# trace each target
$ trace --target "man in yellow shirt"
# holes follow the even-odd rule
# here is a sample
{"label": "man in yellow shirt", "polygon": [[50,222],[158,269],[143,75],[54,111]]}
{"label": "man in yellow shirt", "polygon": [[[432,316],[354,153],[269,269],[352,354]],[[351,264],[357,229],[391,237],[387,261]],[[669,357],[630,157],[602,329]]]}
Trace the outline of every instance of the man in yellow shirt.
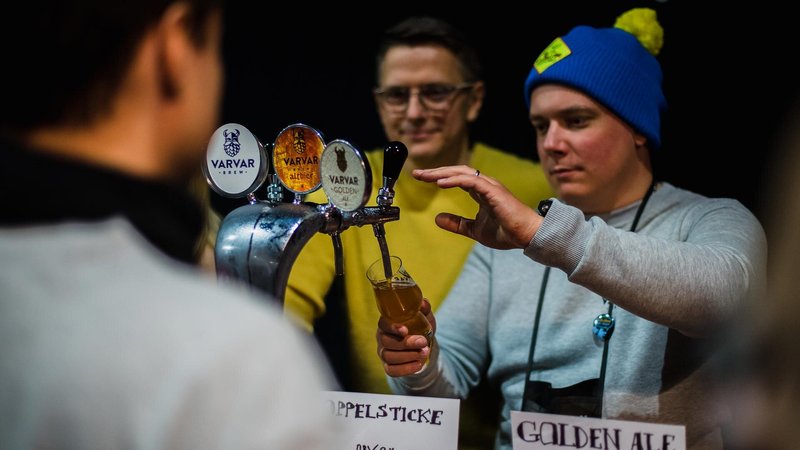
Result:
{"label": "man in yellow shirt", "polygon": [[[411,178],[410,170],[465,163],[499,180],[527,204],[533,206],[553,194],[538,164],[470,140],[468,126],[477,119],[483,102],[485,89],[477,56],[460,33],[447,23],[428,17],[406,19],[387,31],[378,51],[377,86],[374,95],[387,140],[404,142],[408,149],[408,158],[395,186],[394,206],[400,207],[400,220],[384,224],[389,251],[400,258],[434,308],[444,299],[460,271],[473,244],[471,240],[443,231],[434,224],[434,216],[441,211],[452,211],[466,217],[475,217],[477,205],[463,190],[442,190]],[[335,335],[336,340],[348,342],[347,346],[327,352],[346,390],[390,394],[382,364],[374,353],[374,337],[379,315],[371,285],[366,277],[367,266],[382,256],[371,226],[350,228],[341,234],[344,259],[344,277],[340,292],[330,291],[336,280],[331,239],[319,233],[304,247],[293,267],[285,297],[286,310],[310,330],[334,316],[338,317],[335,331],[347,330],[349,336]],[[379,149],[367,153],[372,173],[374,195],[382,184],[383,150]],[[309,201],[326,203],[325,195],[320,190],[308,197]],[[462,432],[476,427],[464,425],[471,413],[463,409],[461,425]],[[461,435],[462,448],[474,439]],[[323,347],[334,339],[321,336]],[[491,446],[493,430],[485,433]]]}

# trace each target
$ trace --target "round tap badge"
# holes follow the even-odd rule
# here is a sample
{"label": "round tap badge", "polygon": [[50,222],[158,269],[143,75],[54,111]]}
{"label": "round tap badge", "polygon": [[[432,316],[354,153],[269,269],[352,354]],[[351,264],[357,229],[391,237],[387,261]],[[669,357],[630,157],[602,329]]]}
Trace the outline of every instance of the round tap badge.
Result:
{"label": "round tap badge", "polygon": [[332,205],[344,211],[353,211],[365,205],[371,193],[372,186],[371,173],[368,161],[361,152],[346,141],[337,139],[329,143],[322,152],[321,163],[322,187]]}
{"label": "round tap badge", "polygon": [[268,172],[268,161],[262,143],[245,127],[236,123],[229,123],[219,127],[212,135],[207,147],[206,161],[202,168],[204,174],[213,190],[224,197],[235,198],[242,197],[255,191],[262,185]]}
{"label": "round tap badge", "polygon": [[273,149],[273,164],[277,175],[285,187],[296,194],[306,194],[317,190],[320,186],[320,157],[325,145],[320,133],[316,130],[306,125],[298,123],[288,126],[281,131],[275,141]]}

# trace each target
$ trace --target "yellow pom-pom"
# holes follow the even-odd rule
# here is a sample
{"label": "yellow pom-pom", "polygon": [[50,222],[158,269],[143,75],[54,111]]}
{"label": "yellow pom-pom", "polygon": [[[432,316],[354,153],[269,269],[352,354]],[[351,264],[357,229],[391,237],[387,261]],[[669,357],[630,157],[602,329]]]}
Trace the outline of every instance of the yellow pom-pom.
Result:
{"label": "yellow pom-pom", "polygon": [[648,8],[634,8],[620,15],[613,26],[633,34],[646,49],[653,55],[658,55],[663,45],[663,29],[657,20],[655,10]]}

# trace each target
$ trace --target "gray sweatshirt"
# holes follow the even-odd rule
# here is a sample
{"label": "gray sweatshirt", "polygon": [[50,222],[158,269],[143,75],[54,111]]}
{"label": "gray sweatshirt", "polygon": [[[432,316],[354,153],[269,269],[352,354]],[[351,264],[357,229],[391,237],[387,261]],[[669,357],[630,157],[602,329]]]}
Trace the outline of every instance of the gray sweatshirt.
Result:
{"label": "gray sweatshirt", "polygon": [[417,375],[388,379],[395,393],[465,398],[484,375],[501,390],[504,402],[496,448],[510,449],[510,410],[520,410],[529,350],[545,265],[552,266],[544,297],[531,379],[551,382],[557,389],[599,376],[603,346],[594,340],[591,330],[593,319],[609,309],[603,298],[613,303],[616,326],[609,345],[603,408],[603,418],[686,425],[689,448],[723,448],[720,429],[728,414],[717,398],[720,341],[716,339],[749,299],[761,296],[766,268],[766,238],[760,223],[741,203],[730,199],[709,199],[662,182],[648,201],[635,232],[629,232],[639,201],[605,216],[585,217],[580,210],[555,200],[529,246],[523,251],[494,250],[476,244],[455,286],[437,312],[437,344],[427,367]]}
{"label": "gray sweatshirt", "polygon": [[123,218],[104,221],[0,228],[0,441],[1,449],[55,448],[68,449],[329,449],[337,427],[324,408],[314,408],[320,401],[320,390],[336,386],[317,346],[285,320],[269,299],[228,289],[163,255]]}

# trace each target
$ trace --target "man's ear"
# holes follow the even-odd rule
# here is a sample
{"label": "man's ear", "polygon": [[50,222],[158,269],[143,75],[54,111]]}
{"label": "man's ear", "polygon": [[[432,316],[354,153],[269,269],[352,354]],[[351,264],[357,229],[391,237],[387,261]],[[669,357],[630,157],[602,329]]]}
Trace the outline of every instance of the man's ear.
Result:
{"label": "man's ear", "polygon": [[474,122],[478,118],[482,105],[485,93],[485,86],[482,80],[475,83],[475,84],[468,94],[468,105],[467,122]]}
{"label": "man's ear", "polygon": [[158,36],[158,69],[159,83],[162,95],[167,99],[173,99],[180,94],[184,75],[189,68],[189,59],[195,49],[188,33],[188,24],[189,6],[183,2],[177,2],[170,5],[162,15],[156,27],[156,32]]}
{"label": "man's ear", "polygon": [[647,143],[647,139],[645,136],[638,133],[634,133],[634,141],[636,146],[639,147],[645,146]]}

